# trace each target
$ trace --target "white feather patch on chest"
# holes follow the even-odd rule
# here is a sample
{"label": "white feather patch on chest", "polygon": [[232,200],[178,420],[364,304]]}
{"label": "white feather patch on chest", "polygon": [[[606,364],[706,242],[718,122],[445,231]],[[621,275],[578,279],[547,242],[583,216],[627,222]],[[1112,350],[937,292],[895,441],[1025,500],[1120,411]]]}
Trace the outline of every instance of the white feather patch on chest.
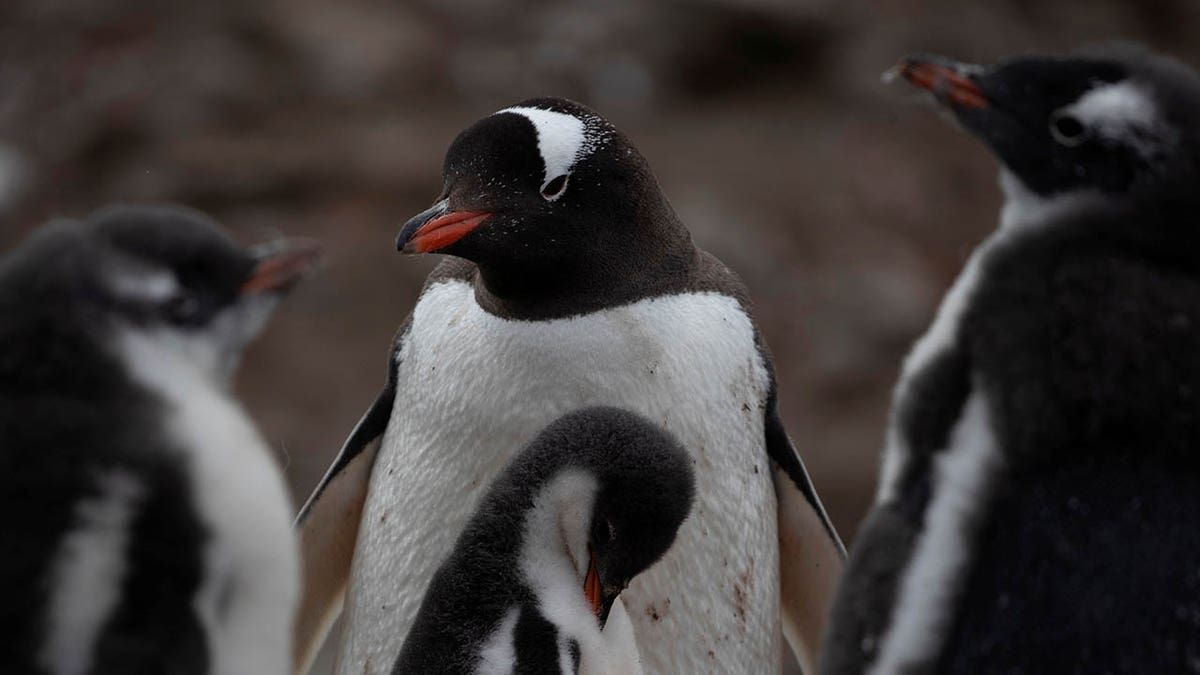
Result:
{"label": "white feather patch on chest", "polygon": [[1077,190],[1046,197],[1036,194],[1026,186],[1009,169],[1001,169],[999,176],[999,183],[1005,198],[1000,217],[1000,232],[1009,232],[1050,223],[1062,218],[1073,216],[1089,209],[1102,209],[1105,204],[1105,198],[1099,191],[1089,189]]}
{"label": "white feather patch on chest", "polygon": [[131,473],[116,470],[98,477],[96,482],[99,494],[83,500],[75,506],[75,527],[64,536],[52,567],[45,639],[39,654],[39,661],[48,673],[55,675],[82,675],[92,671],[92,658],[96,641],[107,620],[118,604],[120,590],[127,571],[127,554],[131,524],[144,493],[144,487]]}
{"label": "white feather patch on chest", "polygon": [[[905,359],[893,395],[893,415],[905,398],[911,395],[912,380],[938,357],[954,347],[959,338],[959,328],[964,314],[981,280],[982,268],[990,252],[1032,228],[1052,227],[1055,222],[1103,206],[1103,201],[1097,192],[1087,190],[1046,197],[1042,197],[1033,192],[1006,168],[999,173],[999,182],[1005,197],[1000,219],[1000,227],[974,250],[957,279],[942,300],[931,326],[916,342]],[[896,498],[900,478],[911,455],[907,439],[902,438],[897,427],[897,421],[893,416],[886,433],[880,480],[876,495],[876,503],[884,503]]]}
{"label": "white feather patch on chest", "polygon": [[963,584],[970,561],[979,515],[986,507],[990,490],[1003,466],[1003,457],[995,436],[986,397],[976,389],[968,398],[959,421],[952,432],[946,450],[935,457],[933,469],[933,492],[912,557],[901,579],[889,626],[870,674],[875,675],[918,671],[939,651],[955,617],[954,602]]}
{"label": "white feather patch on chest", "polygon": [[339,673],[384,673],[398,653],[431,575],[446,556],[478,500],[502,467],[544,427],[565,413],[590,405],[615,405],[637,412],[673,432],[695,460],[697,499],[671,550],[623,593],[647,672],[777,672],[780,647],[776,505],[764,443],[763,418],[769,377],[755,345],[753,325],[735,299],[710,292],[664,296],[577,317],[541,322],[507,321],[481,310],[468,283],[449,280],[428,288],[414,309],[411,328],[399,352],[398,384],[392,416],[375,465],[354,558],[339,657]]}
{"label": "white feather patch on chest", "polygon": [[299,589],[299,561],[297,544],[291,526],[292,506],[281,474],[262,438],[239,404],[192,363],[156,337],[131,330],[120,339],[122,357],[134,378],[164,400],[169,410],[167,428],[183,452],[197,513],[209,534],[204,553],[204,576],[193,607],[207,633],[212,674],[218,675],[262,674],[279,675],[290,673],[292,647],[291,630]]}
{"label": "white feather patch on chest", "polygon": [[520,613],[520,607],[515,607],[509,610],[493,632],[483,644],[480,653],[480,659],[475,668],[475,675],[510,675],[515,668],[516,658],[514,632]]}
{"label": "white feather patch on chest", "polygon": [[[879,483],[875,503],[882,504],[897,498],[903,472],[911,458],[911,449],[898,428],[899,421],[895,417],[902,401],[911,395],[912,381],[937,358],[954,347],[958,340],[960,323],[970,300],[979,282],[980,270],[988,241],[974,251],[956,280],[941,302],[932,325],[916,342],[904,360],[893,395],[892,417],[887,430]],[[992,238],[997,238],[998,233],[993,233]]]}
{"label": "white feather patch on chest", "polygon": [[598,486],[595,478],[579,470],[568,470],[557,476],[540,491],[525,519],[522,544],[518,560],[524,581],[538,599],[541,613],[562,632],[586,639],[592,631],[598,635],[599,631],[583,593],[583,580],[588,562],[587,540],[592,510]]}
{"label": "white feather patch on chest", "polygon": [[588,560],[587,537],[591,524],[592,511],[598,487],[595,479],[580,470],[566,471],[550,482],[535,499],[534,506],[526,516],[519,562],[525,583],[533,590],[541,614],[554,625],[559,634],[559,666],[564,674],[573,674],[566,645],[571,638],[580,646],[580,673],[600,675],[632,675],[631,666],[638,666],[638,649],[631,630],[622,632],[622,619],[607,625],[603,635],[583,591]]}

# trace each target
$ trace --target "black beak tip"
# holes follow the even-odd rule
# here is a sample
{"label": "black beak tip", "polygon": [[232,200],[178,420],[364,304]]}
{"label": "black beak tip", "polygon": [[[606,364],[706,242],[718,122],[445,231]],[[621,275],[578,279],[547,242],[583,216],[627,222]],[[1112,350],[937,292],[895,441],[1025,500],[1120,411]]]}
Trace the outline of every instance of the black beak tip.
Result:
{"label": "black beak tip", "polygon": [[413,253],[411,242],[416,233],[420,228],[429,219],[423,218],[423,214],[406,222],[402,227],[396,238],[396,249],[403,253]]}
{"label": "black beak tip", "polygon": [[420,229],[429,222],[445,212],[446,208],[442,201],[432,207],[408,219],[402,226],[396,238],[396,249],[402,253],[407,254],[417,253],[411,241]]}
{"label": "black beak tip", "polygon": [[613,606],[621,594],[627,586],[627,582],[619,586],[601,585],[600,596],[600,602],[597,614],[600,627],[603,630],[606,624]]}
{"label": "black beak tip", "polygon": [[615,602],[617,596],[607,597],[603,599],[599,608],[598,617],[599,625],[602,631],[606,625],[612,607]]}

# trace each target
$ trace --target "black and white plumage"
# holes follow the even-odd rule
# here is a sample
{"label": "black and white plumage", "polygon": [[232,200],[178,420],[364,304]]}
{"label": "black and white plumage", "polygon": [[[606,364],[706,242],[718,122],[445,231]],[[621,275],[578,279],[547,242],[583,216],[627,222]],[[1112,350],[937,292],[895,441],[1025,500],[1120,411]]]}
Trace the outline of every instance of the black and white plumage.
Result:
{"label": "black and white plumage", "polygon": [[167,207],[118,207],[101,210],[84,221],[57,221],[43,226],[0,260],[0,510],[5,515],[0,546],[0,580],[5,590],[0,612],[0,672],[81,675],[92,673],[289,673],[291,630],[299,583],[298,555],[290,524],[290,503],[282,476],[257,431],[229,391],[229,379],[244,345],[260,330],[279,298],[313,264],[313,245],[284,242],[251,252],[234,244],[209,220],[193,212]]}
{"label": "black and white plumage", "polygon": [[694,491],[693,471],[686,451],[665,432],[641,417],[615,408],[591,408],[566,415],[542,432],[495,480],[456,543],[452,553],[435,574],[391,675],[540,673],[631,674],[641,672],[632,630],[617,594],[666,552],[690,509]]}
{"label": "black and white plumage", "polygon": [[1200,506],[1200,276],[1200,76],[1176,61],[1124,46],[1061,57],[1022,57],[984,69],[930,56],[907,59],[899,74],[932,93],[1000,158],[1006,200],[999,229],[977,248],[904,366],[896,393],[877,500],[855,545],[835,607],[821,671],[828,675],[856,673],[1120,673],[1195,672],[1200,666]]}
{"label": "black and white plumage", "polygon": [[[512,456],[553,420],[580,407],[611,404],[642,414],[675,435],[697,463],[696,507],[672,550],[624,593],[647,672],[777,671],[783,632],[806,661],[813,653],[841,563],[841,547],[780,420],[772,366],[741,281],[714,257],[696,248],[639,152],[625,136],[597,114],[568,100],[534,99],[490,115],[458,135],[446,154],[443,191],[433,207],[403,225],[397,244],[405,252],[441,252],[453,255],[433,272],[392,348],[386,388],[357,427],[299,517],[307,579],[297,641],[307,660],[346,598],[338,661],[340,673],[382,672],[417,613],[417,599],[486,488]],[[385,606],[376,597],[398,598]]]}

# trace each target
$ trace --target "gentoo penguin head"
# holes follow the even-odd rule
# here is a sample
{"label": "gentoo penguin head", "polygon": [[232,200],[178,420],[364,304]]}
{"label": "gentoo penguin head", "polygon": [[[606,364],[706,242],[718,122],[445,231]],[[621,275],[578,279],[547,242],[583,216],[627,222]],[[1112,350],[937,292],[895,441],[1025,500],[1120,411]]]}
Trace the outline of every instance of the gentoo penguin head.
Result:
{"label": "gentoo penguin head", "polygon": [[[533,523],[546,523],[537,510],[549,506],[558,513],[552,531],[563,533],[564,545],[575,573],[574,589],[581,589],[602,628],[617,597],[637,575],[653,565],[671,547],[677,531],[690,511],[695,488],[689,455],[668,432],[631,412],[613,408],[591,408],[566,415],[545,429],[513,466],[506,481],[527,482],[531,470],[542,473],[534,510],[525,522],[528,542],[543,542],[547,539],[534,535]],[[531,584],[537,585],[542,573],[523,563]],[[530,561],[541,555],[528,543],[522,557]]]}
{"label": "gentoo penguin head", "polygon": [[565,418],[564,422],[589,444],[586,449],[588,468],[597,476],[598,487],[593,504],[588,534],[589,562],[584,588],[594,611],[603,625],[616,598],[629,584],[632,579],[655,563],[672,545],[678,529],[690,511],[695,489],[693,472],[687,452],[662,429],[628,412],[615,409],[593,409]]}
{"label": "gentoo penguin head", "polygon": [[23,313],[57,333],[85,335],[113,348],[128,339],[146,340],[171,351],[223,385],[227,382],[245,345],[260,331],[279,298],[313,267],[319,250],[313,241],[280,241],[248,249],[235,244],[217,225],[198,212],[167,206],[116,206],[100,210],[84,221],[58,220],[41,227],[0,264],[0,278]]}
{"label": "gentoo penguin head", "polygon": [[930,92],[957,117],[962,126],[986,142],[1006,168],[1006,192],[1022,188],[1043,199],[1070,194],[1090,194],[1102,203],[1114,200],[1154,201],[1193,195],[1200,173],[1200,76],[1180,62],[1126,44],[1064,56],[1022,56],[987,67],[961,63],[933,55],[904,58],[896,69],[904,79]]}
{"label": "gentoo penguin head", "polygon": [[685,249],[691,253],[690,237],[665,199],[645,159],[624,135],[593,111],[577,103],[557,98],[536,98],[510,106],[480,120],[457,136],[446,153],[443,170],[443,191],[431,208],[406,221],[397,238],[397,248],[407,253],[441,252],[476,262],[488,286],[498,293],[519,295],[528,283],[543,288],[556,284],[586,283],[605,273],[604,287],[623,276],[636,278]]}

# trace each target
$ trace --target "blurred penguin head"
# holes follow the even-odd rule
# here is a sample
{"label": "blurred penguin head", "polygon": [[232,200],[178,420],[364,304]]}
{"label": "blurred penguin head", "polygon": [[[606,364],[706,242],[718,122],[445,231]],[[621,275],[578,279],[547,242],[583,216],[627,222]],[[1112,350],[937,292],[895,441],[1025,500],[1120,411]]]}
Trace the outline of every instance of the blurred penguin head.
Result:
{"label": "blurred penguin head", "polygon": [[1175,60],[1129,44],[1090,50],[1064,56],[1020,56],[985,67],[934,56],[914,56],[900,61],[897,74],[930,93],[951,111],[964,128],[985,142],[1006,168],[1006,181],[1019,181],[1019,187],[1044,198],[1075,193],[1089,193],[1106,200],[1157,201],[1191,196],[1200,174],[1200,75]]}
{"label": "blurred penguin head", "polygon": [[312,241],[282,240],[246,249],[236,244],[212,221],[196,212],[175,207],[120,206],[102,209],[84,221],[57,221],[46,225],[8,255],[0,269],[9,305],[14,302],[28,315],[40,317],[45,330],[83,333],[124,351],[126,358],[135,358],[149,349],[190,365],[222,384],[228,383],[245,346],[260,333],[281,297],[315,266],[319,247]]}

